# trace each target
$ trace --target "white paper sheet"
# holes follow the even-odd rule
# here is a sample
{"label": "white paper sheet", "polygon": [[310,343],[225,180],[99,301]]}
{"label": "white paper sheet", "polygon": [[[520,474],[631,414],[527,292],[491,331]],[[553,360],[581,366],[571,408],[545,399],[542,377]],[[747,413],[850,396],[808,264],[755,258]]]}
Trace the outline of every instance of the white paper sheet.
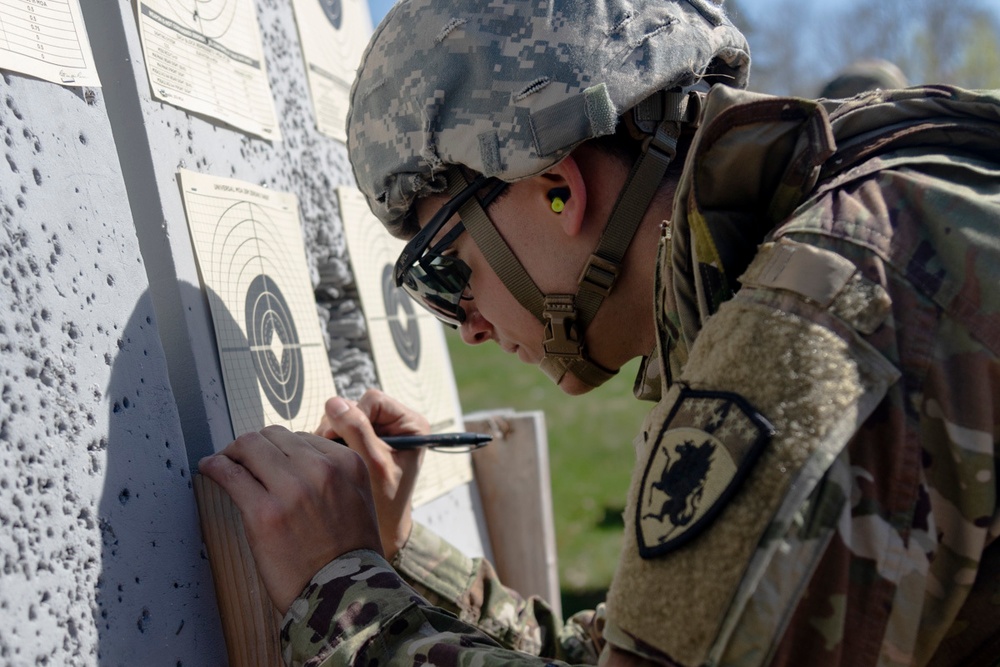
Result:
{"label": "white paper sheet", "polygon": [[370,13],[365,0],[292,0],[299,32],[316,123],[319,131],[341,141],[346,141],[345,125],[349,103],[349,92],[362,54],[372,31]]}
{"label": "white paper sheet", "polygon": [[79,0],[0,0],[0,68],[22,73],[60,84],[76,86],[101,86],[82,17]]}
{"label": "white paper sheet", "polygon": [[253,0],[138,0],[138,18],[143,51],[153,97],[176,106],[217,119],[250,133],[271,140],[279,140],[281,136],[266,71],[258,22]]}
{"label": "white paper sheet", "polygon": [[296,196],[239,181],[179,170],[184,204],[203,287],[208,293],[234,433],[238,435],[271,424],[282,424],[291,430],[313,431],[320,424],[326,399],[336,394],[308,273]]}
{"label": "white paper sheet", "polygon": [[[442,325],[394,284],[391,272],[396,259],[405,244],[391,236],[369,210],[361,193],[354,188],[342,187],[337,189],[349,253],[369,331],[377,373],[383,391],[423,414],[430,422],[433,432],[460,431],[464,428],[460,405]],[[443,453],[429,451],[424,459],[413,502],[416,507],[472,480],[471,456],[467,453]]]}

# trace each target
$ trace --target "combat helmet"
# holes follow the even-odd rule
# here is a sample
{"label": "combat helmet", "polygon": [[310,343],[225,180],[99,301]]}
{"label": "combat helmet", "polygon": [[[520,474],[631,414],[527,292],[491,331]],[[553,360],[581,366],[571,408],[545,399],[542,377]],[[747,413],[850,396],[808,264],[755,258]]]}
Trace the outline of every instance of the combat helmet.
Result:
{"label": "combat helmet", "polygon": [[848,98],[864,92],[881,89],[886,90],[904,88],[909,85],[907,77],[895,63],[887,60],[876,58],[857,60],[840,71],[821,88],[818,97],[832,99]]}
{"label": "combat helmet", "polygon": [[[746,87],[750,48],[716,2],[699,0],[400,0],[379,24],[363,56],[352,90],[347,123],[348,148],[355,178],[372,211],[395,237],[410,238],[420,231],[413,208],[417,198],[445,192],[454,199],[466,192],[459,216],[492,267],[518,301],[546,326],[545,355],[541,367],[557,384],[568,369],[592,387],[614,375],[588,359],[582,334],[613,284],[619,264],[669,164],[684,123],[696,123],[706,82]],[[477,198],[467,196],[471,187],[482,187],[484,178],[508,183],[543,173],[586,140],[612,134],[625,113],[631,130],[644,136],[643,149],[618,199],[597,249],[582,273],[577,295],[542,295],[493,226]],[[482,177],[471,182],[468,172]]]}

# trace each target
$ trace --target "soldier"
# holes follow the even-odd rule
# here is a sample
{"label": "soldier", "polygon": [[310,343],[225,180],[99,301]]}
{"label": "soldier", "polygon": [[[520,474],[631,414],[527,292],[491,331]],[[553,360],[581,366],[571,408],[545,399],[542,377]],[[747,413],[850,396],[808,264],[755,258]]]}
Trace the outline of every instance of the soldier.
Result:
{"label": "soldier", "polygon": [[473,344],[491,341],[542,369],[569,394],[585,393],[634,357],[644,358],[636,393],[655,402],[636,441],[637,460],[627,497],[625,544],[605,606],[560,623],[543,605],[502,588],[487,562],[467,559],[411,520],[408,506],[417,457],[390,452],[377,435],[426,431],[422,418],[375,391],[356,404],[331,398],[320,435],[341,435],[350,447],[276,428],[244,436],[199,467],[228,490],[241,509],[257,563],[273,601],[286,614],[281,635],[289,664],[462,665],[596,663],[679,665],[992,665],[1000,645],[997,450],[1000,399],[1000,96],[939,86],[875,93],[840,104],[747,93],[749,47],[718,6],[706,0],[577,2],[402,0],[373,35],[352,92],[347,142],[357,181],[373,211],[393,234],[410,239],[396,265],[396,281]]}
{"label": "soldier", "polygon": [[819,93],[819,97],[834,99],[851,97],[867,91],[885,89],[899,89],[909,86],[908,79],[897,65],[884,59],[873,58],[855,61],[840,71],[836,75],[823,85]]}

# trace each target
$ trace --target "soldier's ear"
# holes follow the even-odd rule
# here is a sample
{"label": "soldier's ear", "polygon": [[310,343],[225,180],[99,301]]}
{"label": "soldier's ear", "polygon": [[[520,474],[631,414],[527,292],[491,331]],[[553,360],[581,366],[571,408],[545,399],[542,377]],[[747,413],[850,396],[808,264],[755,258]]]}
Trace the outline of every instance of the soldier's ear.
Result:
{"label": "soldier's ear", "polygon": [[539,190],[535,196],[540,196],[539,205],[546,209],[545,214],[547,219],[559,224],[564,234],[568,236],[575,236],[579,234],[583,226],[587,202],[587,192],[579,166],[572,156],[568,156],[538,177]]}

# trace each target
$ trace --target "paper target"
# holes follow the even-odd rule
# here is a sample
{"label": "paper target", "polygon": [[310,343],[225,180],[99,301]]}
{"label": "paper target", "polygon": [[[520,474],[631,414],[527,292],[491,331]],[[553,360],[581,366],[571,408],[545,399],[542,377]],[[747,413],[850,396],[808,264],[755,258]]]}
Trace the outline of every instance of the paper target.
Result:
{"label": "paper target", "polygon": [[230,179],[218,179],[182,169],[179,173],[188,221],[202,282],[209,297],[231,417],[235,434],[259,429],[268,424],[282,424],[293,430],[313,430],[320,422],[325,400],[335,393],[307,270],[296,197]]}
{"label": "paper target", "polygon": [[137,0],[137,11],[140,37],[151,91],[155,98],[187,110],[206,115],[270,140],[279,140],[281,136],[266,68],[254,0]]}
{"label": "paper target", "polygon": [[[396,287],[390,274],[404,242],[390,236],[368,209],[361,193],[351,188],[337,188],[350,257],[368,327],[377,374],[383,391],[424,415],[435,432],[462,430],[463,420],[442,325],[429,313],[414,304],[409,296]],[[427,452],[414,495],[414,505],[422,504],[472,479],[471,458],[466,454],[446,454]]]}
{"label": "paper target", "polygon": [[341,141],[346,140],[345,128],[349,99],[349,91],[362,55],[372,31],[370,11],[365,0],[292,0],[294,8],[318,131]]}

